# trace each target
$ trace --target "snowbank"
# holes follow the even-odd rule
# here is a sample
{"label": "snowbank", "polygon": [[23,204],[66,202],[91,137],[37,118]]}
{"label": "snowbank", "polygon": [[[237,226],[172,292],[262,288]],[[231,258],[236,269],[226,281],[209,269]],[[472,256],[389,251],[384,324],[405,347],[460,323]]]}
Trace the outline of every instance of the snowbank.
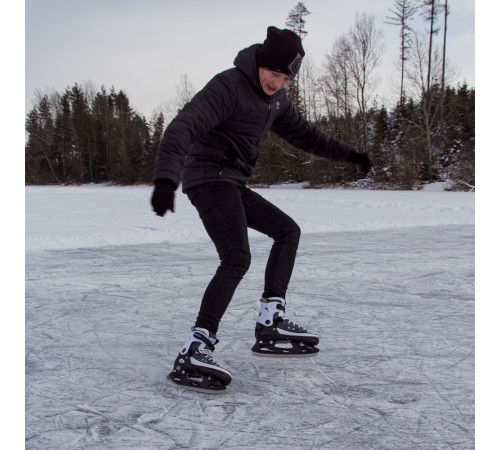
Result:
{"label": "snowbank", "polygon": [[[102,185],[86,185],[82,186],[26,186],[26,252],[49,250],[152,243],[188,243],[208,239],[196,211],[185,195],[179,193],[176,198],[176,212],[161,219],[152,212],[149,202],[152,190],[150,186],[121,187]],[[276,186],[271,189],[256,189],[261,195],[275,204],[296,220],[304,234],[323,232],[359,231],[421,226],[458,225],[474,225],[475,207],[475,193],[427,191],[370,191],[294,189],[289,186]],[[258,236],[256,232],[250,230],[250,236]]]}

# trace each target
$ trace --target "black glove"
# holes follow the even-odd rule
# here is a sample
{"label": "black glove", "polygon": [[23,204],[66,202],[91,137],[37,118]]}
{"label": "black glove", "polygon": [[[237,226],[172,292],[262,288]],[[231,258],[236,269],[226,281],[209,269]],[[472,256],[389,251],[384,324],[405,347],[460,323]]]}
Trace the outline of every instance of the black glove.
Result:
{"label": "black glove", "polygon": [[155,181],[155,187],[151,198],[151,202],[153,209],[158,216],[164,216],[167,210],[174,212],[174,193],[176,189],[176,185],[169,180],[165,179],[159,179]]}
{"label": "black glove", "polygon": [[361,170],[365,176],[366,176],[373,166],[373,165],[367,153],[360,153],[353,151],[347,156],[347,161],[358,166]]}

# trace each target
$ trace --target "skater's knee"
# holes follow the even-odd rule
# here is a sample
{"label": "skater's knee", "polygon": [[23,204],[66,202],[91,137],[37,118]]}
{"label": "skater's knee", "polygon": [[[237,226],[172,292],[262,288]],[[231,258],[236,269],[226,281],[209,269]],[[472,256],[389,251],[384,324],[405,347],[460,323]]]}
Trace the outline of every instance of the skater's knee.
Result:
{"label": "skater's knee", "polygon": [[297,223],[293,222],[293,224],[291,227],[289,232],[293,239],[297,241],[297,243],[300,239],[301,233],[301,229]]}
{"label": "skater's knee", "polygon": [[277,240],[290,242],[298,245],[300,238],[301,234],[301,230],[298,224],[295,221],[291,220],[289,222],[283,225],[282,230]]}
{"label": "skater's knee", "polygon": [[221,267],[223,267],[230,270],[234,273],[242,277],[244,275],[245,275],[249,268],[251,263],[251,255],[249,250],[243,249],[234,248],[227,251],[221,258]]}

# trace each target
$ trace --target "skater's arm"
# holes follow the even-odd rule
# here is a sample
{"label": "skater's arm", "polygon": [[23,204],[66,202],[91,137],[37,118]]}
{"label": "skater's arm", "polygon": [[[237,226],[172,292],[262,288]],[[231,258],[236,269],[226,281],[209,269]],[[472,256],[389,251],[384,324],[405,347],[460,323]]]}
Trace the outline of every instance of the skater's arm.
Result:
{"label": "skater's arm", "polygon": [[187,103],[177,116],[168,126],[161,141],[157,152],[155,165],[154,180],[169,180],[173,185],[178,186],[185,157],[192,143],[225,121],[235,109],[237,101],[234,85],[228,77],[218,75],[211,80],[191,101]]}
{"label": "skater's arm", "polygon": [[280,117],[275,121],[271,129],[274,132],[292,145],[307,152],[335,161],[348,161],[350,153],[356,153],[354,148],[330,136],[312,125],[301,116],[288,99],[287,99],[284,110]]}

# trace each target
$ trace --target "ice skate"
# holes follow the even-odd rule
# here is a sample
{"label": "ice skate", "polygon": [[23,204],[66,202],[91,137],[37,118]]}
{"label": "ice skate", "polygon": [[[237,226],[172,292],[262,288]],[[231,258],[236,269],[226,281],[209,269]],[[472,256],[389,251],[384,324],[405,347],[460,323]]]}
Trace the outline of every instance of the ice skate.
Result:
{"label": "ice skate", "polygon": [[222,367],[214,360],[213,355],[214,347],[218,342],[214,334],[203,328],[193,328],[193,332],[182,348],[174,363],[174,370],[166,377],[172,382],[185,388],[207,393],[223,393],[232,380],[232,376],[229,370]]}
{"label": "ice skate", "polygon": [[262,298],[260,312],[256,325],[255,332],[256,342],[251,351],[258,356],[298,357],[313,356],[317,354],[319,350],[316,346],[319,342],[318,336],[309,332],[302,327],[292,322],[284,316],[285,308],[285,300],[281,298],[273,297],[268,299]]}

